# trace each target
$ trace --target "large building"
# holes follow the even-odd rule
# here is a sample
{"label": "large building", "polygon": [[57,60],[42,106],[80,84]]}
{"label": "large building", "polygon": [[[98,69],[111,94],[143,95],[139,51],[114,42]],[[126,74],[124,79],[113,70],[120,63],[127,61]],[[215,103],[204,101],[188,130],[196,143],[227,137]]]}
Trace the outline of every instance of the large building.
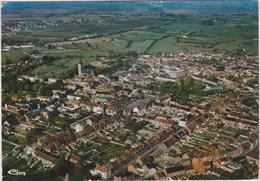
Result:
{"label": "large building", "polygon": [[79,76],[88,75],[93,75],[94,73],[94,72],[91,68],[87,68],[83,65],[81,61],[80,62],[78,65],[78,74]]}
{"label": "large building", "polygon": [[172,68],[167,66],[165,66],[163,70],[165,72],[172,78],[175,79],[180,79],[186,76],[186,72],[184,70],[176,68]]}

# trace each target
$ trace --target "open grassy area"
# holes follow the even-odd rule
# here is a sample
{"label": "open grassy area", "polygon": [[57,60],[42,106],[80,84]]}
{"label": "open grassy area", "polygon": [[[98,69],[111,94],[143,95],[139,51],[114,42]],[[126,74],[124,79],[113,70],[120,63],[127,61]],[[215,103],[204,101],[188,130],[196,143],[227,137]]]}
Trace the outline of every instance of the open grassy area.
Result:
{"label": "open grassy area", "polygon": [[[79,150],[80,151],[84,151],[82,152],[87,153],[87,157],[90,158],[91,156],[93,160],[99,163],[106,163],[124,151],[125,149],[124,147],[110,142],[107,140],[100,138],[96,137],[91,141],[87,143],[83,144],[80,145]],[[94,150],[96,151],[93,151]]]}
{"label": "open grassy area", "polygon": [[130,31],[126,32],[112,35],[110,37],[117,39],[121,39],[129,41],[131,40],[135,42],[142,42],[148,40],[154,40],[159,38],[163,36],[163,34],[154,32],[146,31]]}
{"label": "open grassy area", "polygon": [[110,160],[118,155],[124,151],[124,147],[123,147],[119,145],[117,145],[113,143],[108,143],[104,145],[104,143],[100,148],[99,146],[100,155],[99,155],[94,159],[98,162],[101,163],[105,163],[110,161]]}
{"label": "open grassy area", "polygon": [[16,144],[23,145],[27,142],[26,141],[25,137],[20,136],[16,135],[7,135],[9,136],[5,136],[4,139],[11,142]]}
{"label": "open grassy area", "polygon": [[13,63],[18,62],[21,58],[22,57],[31,50],[28,48],[20,48],[18,49],[12,50],[8,52],[2,52],[2,58],[1,62],[3,66],[5,64],[9,64]]}
{"label": "open grassy area", "polygon": [[5,154],[9,154],[15,147],[15,146],[7,142],[3,141],[2,142],[2,152]]}
{"label": "open grassy area", "polygon": [[119,154],[123,151],[125,150],[124,147],[121,146],[110,142],[103,139],[99,138],[96,137],[93,141],[102,145],[98,147],[98,151],[100,152],[100,156],[99,154],[95,159],[97,162],[104,163],[109,161],[113,158]]}

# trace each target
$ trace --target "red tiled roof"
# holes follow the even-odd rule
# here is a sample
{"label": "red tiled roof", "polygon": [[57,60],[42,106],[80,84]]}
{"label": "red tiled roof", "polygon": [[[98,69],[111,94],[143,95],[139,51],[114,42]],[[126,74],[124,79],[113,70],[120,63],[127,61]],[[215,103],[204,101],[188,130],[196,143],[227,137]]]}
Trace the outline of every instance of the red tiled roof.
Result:
{"label": "red tiled roof", "polygon": [[168,120],[166,118],[162,117],[158,117],[160,116],[156,117],[155,121],[160,123],[165,124],[171,125],[175,123],[174,121]]}
{"label": "red tiled roof", "polygon": [[185,170],[188,171],[189,170],[193,170],[193,168],[194,170],[193,165],[187,165],[189,166],[185,166]]}
{"label": "red tiled roof", "polygon": [[77,155],[73,154],[72,154],[70,158],[70,160],[76,161],[76,162],[80,161],[81,157]]}
{"label": "red tiled roof", "polygon": [[258,160],[259,159],[259,155],[257,153],[250,151],[252,152],[250,152],[246,155],[250,157]]}
{"label": "red tiled roof", "polygon": [[110,169],[105,166],[97,165],[96,166],[96,170],[100,172],[106,173],[110,171]]}
{"label": "red tiled roof", "polygon": [[47,160],[51,162],[53,162],[57,159],[56,158],[46,153],[37,151],[36,154],[37,156],[45,160]]}
{"label": "red tiled roof", "polygon": [[219,159],[215,161],[220,165],[221,165],[221,160]]}
{"label": "red tiled roof", "polygon": [[176,143],[176,138],[171,136],[171,138],[164,142],[167,147],[169,147],[173,145],[174,145],[175,141]]}

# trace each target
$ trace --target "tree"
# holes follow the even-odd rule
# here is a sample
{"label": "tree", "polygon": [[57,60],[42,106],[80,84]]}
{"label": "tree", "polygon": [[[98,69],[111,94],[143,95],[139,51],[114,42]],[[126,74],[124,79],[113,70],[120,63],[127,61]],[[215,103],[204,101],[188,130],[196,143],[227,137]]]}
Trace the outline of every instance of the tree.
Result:
{"label": "tree", "polygon": [[181,83],[183,90],[184,91],[189,92],[191,90],[192,86],[192,85],[194,81],[191,76],[187,76],[185,79],[182,79]]}
{"label": "tree", "polygon": [[30,56],[29,55],[25,55],[21,57],[20,60],[21,61],[25,61],[30,60]]}
{"label": "tree", "polygon": [[41,136],[41,134],[43,130],[42,128],[33,128],[35,129],[31,129],[30,131],[26,136],[26,141],[28,144],[32,144],[37,138],[40,134]]}
{"label": "tree", "polygon": [[38,94],[46,96],[51,96],[52,94],[51,89],[47,86],[45,84],[41,84],[37,92]]}
{"label": "tree", "polygon": [[200,95],[203,93],[203,89],[206,87],[201,83],[203,82],[195,81],[193,85],[192,86],[192,93],[196,95]]}
{"label": "tree", "polygon": [[256,108],[258,108],[258,103],[256,102],[256,98],[253,96],[244,96],[242,97],[241,98],[241,103],[245,105],[246,106]]}
{"label": "tree", "polygon": [[28,53],[33,54],[39,54],[39,50],[35,49],[32,50]]}
{"label": "tree", "polygon": [[13,60],[8,57],[6,59],[6,63],[8,64],[12,64],[13,62]]}
{"label": "tree", "polygon": [[66,160],[65,159],[63,155],[61,156],[60,157],[60,158],[56,160],[55,166],[54,169],[54,173],[58,176],[65,176],[65,175],[69,170],[69,162]]}

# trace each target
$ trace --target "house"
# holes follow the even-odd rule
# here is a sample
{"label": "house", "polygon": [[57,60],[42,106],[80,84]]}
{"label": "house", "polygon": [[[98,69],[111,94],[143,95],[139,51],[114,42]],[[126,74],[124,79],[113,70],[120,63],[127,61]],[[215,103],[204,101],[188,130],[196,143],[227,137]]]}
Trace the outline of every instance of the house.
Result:
{"label": "house", "polygon": [[157,102],[164,103],[169,103],[171,101],[171,97],[167,94],[165,94],[163,95],[158,97]]}
{"label": "house", "polygon": [[207,144],[203,145],[202,144],[202,148],[203,150],[207,150],[207,152],[203,153],[204,152],[200,152],[196,154],[196,158],[198,158],[203,161],[213,161],[211,160],[215,159],[219,157],[219,150],[216,148],[214,148],[210,146]]}
{"label": "house", "polygon": [[177,165],[179,166],[169,167],[171,168],[166,168],[165,172],[166,170],[166,173],[167,177],[171,177],[178,176],[185,174],[185,167],[181,165]]}
{"label": "house", "polygon": [[83,130],[85,126],[84,125],[84,124],[80,122],[77,122],[73,123],[69,126],[76,131],[74,132],[77,133]]}
{"label": "house", "polygon": [[110,93],[114,91],[113,87],[111,85],[104,83],[105,84],[101,84],[96,87],[97,92],[104,93]]}
{"label": "house", "polygon": [[19,99],[17,95],[13,95],[12,97],[11,95],[11,100],[14,101],[18,101]]}
{"label": "house", "polygon": [[123,181],[134,180],[138,180],[138,178],[136,174],[133,174],[128,172],[124,172],[118,175],[115,175],[114,177],[114,181]]}
{"label": "house", "polygon": [[41,113],[44,119],[47,120],[49,119],[49,112],[47,111],[42,111]]}
{"label": "house", "polygon": [[137,169],[138,167],[136,163],[133,163],[129,165],[128,166],[127,170],[131,173],[135,173],[136,174],[137,173]]}
{"label": "house", "polygon": [[25,97],[26,101],[30,101],[32,98],[33,97],[29,94],[25,94],[27,95]]}
{"label": "house", "polygon": [[166,119],[165,117],[157,116],[154,121],[151,122],[153,123],[160,126],[165,127],[169,127],[176,123],[175,121]]}
{"label": "house", "polygon": [[193,165],[189,165],[185,166],[185,173],[188,175],[194,174],[195,171],[194,170]]}
{"label": "house", "polygon": [[259,165],[259,154],[256,153],[251,151],[252,152],[250,152],[246,154],[246,158],[248,161],[248,162],[256,164],[258,167]]}
{"label": "house", "polygon": [[133,108],[132,112],[135,114],[140,115],[144,115],[146,113],[146,109],[144,105],[140,105],[138,106]]}
{"label": "house", "polygon": [[165,143],[163,143],[159,145],[155,153],[153,154],[155,155],[159,155],[166,152],[168,148]]}
{"label": "house", "polygon": [[69,159],[69,161],[75,164],[79,163],[81,159],[81,157],[77,155],[73,154],[72,154]]}
{"label": "house", "polygon": [[30,131],[30,127],[27,126],[23,124],[18,124],[20,125],[16,125],[15,128],[15,132],[19,134],[25,135],[26,134]]}
{"label": "house", "polygon": [[38,151],[36,151],[35,154],[38,159],[42,161],[42,163],[46,166],[53,167],[54,165],[55,160],[56,162],[56,158],[46,153]]}
{"label": "house", "polygon": [[204,170],[204,166],[203,161],[198,160],[194,161],[193,159],[192,164],[192,165],[195,171],[200,171]]}
{"label": "house", "polygon": [[210,169],[211,167],[211,163],[213,162],[208,161],[204,161],[206,162],[203,162],[205,170],[206,169]]}
{"label": "house", "polygon": [[184,166],[190,165],[191,164],[191,160],[188,154],[186,153],[185,152],[182,156],[182,159],[181,164]]}
{"label": "house", "polygon": [[86,125],[93,126],[93,121],[89,118],[88,117],[85,121],[86,123]]}
{"label": "house", "polygon": [[56,83],[57,81],[57,79],[52,78],[48,78],[48,83]]}
{"label": "house", "polygon": [[141,164],[139,165],[145,165],[143,164],[149,163],[153,161],[153,157],[151,156],[143,155],[145,156],[141,156],[137,161],[137,163]]}
{"label": "house", "polygon": [[186,76],[186,71],[183,70],[178,68],[173,67],[165,66],[162,70],[168,74],[170,78],[172,78],[178,80]]}
{"label": "house", "polygon": [[70,100],[77,100],[77,101],[81,100],[81,97],[77,96],[69,95],[67,95],[67,99]]}
{"label": "house", "polygon": [[109,165],[99,165],[97,164],[95,169],[94,172],[94,173],[99,175],[104,179],[108,179],[111,175],[111,166]]}
{"label": "house", "polygon": [[109,105],[106,107],[105,113],[108,115],[113,116],[117,114],[117,110],[116,107]]}
{"label": "house", "polygon": [[155,174],[157,170],[155,166],[153,164],[149,163],[147,164],[146,164],[142,167],[144,171],[145,171],[147,175],[154,175]]}
{"label": "house", "polygon": [[93,107],[93,112],[97,113],[98,114],[102,114],[104,110],[102,105],[96,104],[94,104]]}
{"label": "house", "polygon": [[166,174],[162,171],[158,172],[157,172],[154,177],[155,180],[166,180]]}
{"label": "house", "polygon": [[192,121],[190,122],[186,125],[189,130],[192,131],[196,128],[197,124],[196,121]]}
{"label": "house", "polygon": [[51,100],[49,96],[45,96],[39,95],[38,94],[37,99],[41,101],[50,102]]}
{"label": "house", "polygon": [[222,164],[221,160],[219,159],[218,159],[214,161],[213,164],[215,167],[219,168]]}
{"label": "house", "polygon": [[226,164],[229,160],[229,158],[227,157],[223,157],[221,158],[220,158],[214,161],[213,164],[215,167],[219,168],[221,166]]}
{"label": "house", "polygon": [[34,82],[38,80],[41,82],[44,80],[40,78],[35,76],[36,77],[32,76],[29,76],[25,75],[21,77],[24,77],[22,78],[32,81],[30,82]]}
{"label": "house", "polygon": [[77,89],[76,85],[67,85],[66,87],[67,89],[75,91]]}
{"label": "house", "polygon": [[19,112],[19,108],[18,107],[13,105],[9,105],[5,104],[5,107],[4,105],[3,110],[11,112],[15,112],[15,113]]}
{"label": "house", "polygon": [[168,148],[169,148],[174,145],[177,141],[175,137],[171,136],[169,139],[164,142],[164,143],[167,147]]}
{"label": "house", "polygon": [[71,105],[75,107],[79,107],[81,105],[81,101],[74,99],[69,99],[67,102],[67,104]]}

